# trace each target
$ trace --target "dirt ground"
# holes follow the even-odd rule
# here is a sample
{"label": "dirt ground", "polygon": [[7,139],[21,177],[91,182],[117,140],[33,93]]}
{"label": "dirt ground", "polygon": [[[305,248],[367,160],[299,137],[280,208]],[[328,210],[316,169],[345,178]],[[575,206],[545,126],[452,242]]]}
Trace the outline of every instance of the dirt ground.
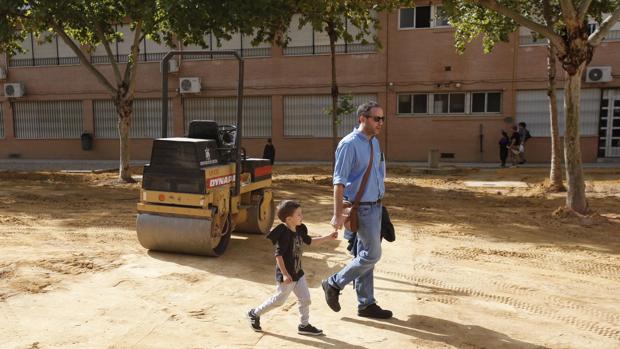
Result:
{"label": "dirt ground", "polygon": [[[380,306],[394,311],[394,318],[383,322],[357,317],[354,291],[348,286],[341,297],[342,311],[334,314],[325,304],[319,282],[349,261],[343,240],[305,249],[304,266],[312,293],[311,323],[324,330],[326,336],[309,338],[296,334],[298,314],[294,295],[284,306],[262,317],[263,334],[251,331],[243,314],[250,308],[257,305],[274,291],[272,245],[261,236],[235,234],[224,257],[209,258],[144,251],[135,237],[135,219],[139,185],[114,185],[114,174],[84,174],[0,172],[0,348],[369,348],[620,348],[620,169],[586,170],[589,204],[599,214],[580,219],[551,215],[564,201],[562,194],[546,195],[542,189],[546,169],[462,170],[447,174],[419,174],[406,167],[390,168],[385,201],[396,226],[397,242],[383,244],[383,257],[375,269],[375,290]],[[328,234],[331,215],[330,178],[326,167],[276,167],[275,198],[295,198],[303,202],[305,221],[312,235]]]}

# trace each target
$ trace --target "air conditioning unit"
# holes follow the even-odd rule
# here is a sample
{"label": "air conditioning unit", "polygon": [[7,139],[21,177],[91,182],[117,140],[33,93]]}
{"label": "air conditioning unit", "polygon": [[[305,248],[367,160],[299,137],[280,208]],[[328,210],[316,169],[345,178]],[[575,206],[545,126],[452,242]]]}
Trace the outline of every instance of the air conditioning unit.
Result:
{"label": "air conditioning unit", "polygon": [[23,83],[19,82],[20,83],[8,83],[4,84],[4,93],[5,97],[9,97],[14,98],[22,97],[25,93],[25,89],[24,88]]}
{"label": "air conditioning unit", "polygon": [[[178,62],[174,59],[170,59],[168,62],[168,72],[170,73],[174,73],[179,71],[179,66]],[[160,68],[160,72],[162,72],[161,69],[161,65]]]}
{"label": "air conditioning unit", "polygon": [[612,81],[612,75],[611,66],[602,66],[596,67],[587,67],[586,76],[586,82],[591,82],[595,83],[602,82],[607,82]]}
{"label": "air conditioning unit", "polygon": [[200,78],[196,77],[183,77],[185,78],[180,78],[180,82],[179,84],[181,93],[199,93],[201,90],[201,85]]}

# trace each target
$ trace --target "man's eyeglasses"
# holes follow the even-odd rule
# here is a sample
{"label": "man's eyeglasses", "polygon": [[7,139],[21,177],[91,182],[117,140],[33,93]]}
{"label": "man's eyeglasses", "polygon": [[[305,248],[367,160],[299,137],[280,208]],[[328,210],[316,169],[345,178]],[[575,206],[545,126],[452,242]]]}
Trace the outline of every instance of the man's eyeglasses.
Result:
{"label": "man's eyeglasses", "polygon": [[378,123],[381,122],[385,122],[385,116],[367,116],[367,118],[371,118],[372,119],[376,122]]}

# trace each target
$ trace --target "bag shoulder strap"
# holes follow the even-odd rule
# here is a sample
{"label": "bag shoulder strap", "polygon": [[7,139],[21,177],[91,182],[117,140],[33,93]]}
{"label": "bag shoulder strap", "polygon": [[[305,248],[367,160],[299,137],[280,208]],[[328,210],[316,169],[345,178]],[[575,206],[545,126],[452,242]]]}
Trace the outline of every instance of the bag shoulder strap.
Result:
{"label": "bag shoulder strap", "polygon": [[373,162],[374,155],[374,151],[373,144],[374,137],[373,136],[370,140],[370,157],[368,165],[361,183],[360,188],[355,197],[354,204],[353,202],[353,207],[357,208],[358,207],[364,192],[365,192],[365,188],[370,174]]}

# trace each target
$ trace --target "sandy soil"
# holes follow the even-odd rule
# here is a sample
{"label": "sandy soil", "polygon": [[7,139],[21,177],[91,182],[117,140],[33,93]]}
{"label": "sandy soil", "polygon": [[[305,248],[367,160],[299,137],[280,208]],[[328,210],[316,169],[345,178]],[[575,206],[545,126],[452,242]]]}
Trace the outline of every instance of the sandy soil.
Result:
{"label": "sandy soil", "polygon": [[[291,297],[284,306],[262,317],[263,334],[251,332],[243,314],[274,292],[272,246],[261,236],[235,235],[224,257],[206,258],[144,251],[135,238],[135,219],[138,185],[114,185],[114,174],[0,173],[0,348],[375,348],[619,348],[620,340],[620,170],[591,170],[587,172],[589,203],[598,214],[580,220],[551,214],[564,202],[562,194],[545,195],[542,187],[546,173],[545,169],[463,170],[446,175],[413,174],[408,168],[392,168],[386,200],[397,229],[397,242],[383,244],[383,257],[375,269],[375,287],[380,306],[394,310],[395,318],[385,322],[357,317],[354,293],[349,286],[341,295],[342,311],[335,314],[325,305],[319,281],[349,261],[343,240],[306,249],[304,264],[313,297],[310,322],[324,330],[327,336],[308,338],[295,333],[298,321],[295,297]],[[303,201],[305,220],[314,235],[328,233],[331,205],[328,169],[308,167],[278,167],[275,179],[275,198],[294,198]],[[509,187],[469,182],[499,180],[525,182]]]}

